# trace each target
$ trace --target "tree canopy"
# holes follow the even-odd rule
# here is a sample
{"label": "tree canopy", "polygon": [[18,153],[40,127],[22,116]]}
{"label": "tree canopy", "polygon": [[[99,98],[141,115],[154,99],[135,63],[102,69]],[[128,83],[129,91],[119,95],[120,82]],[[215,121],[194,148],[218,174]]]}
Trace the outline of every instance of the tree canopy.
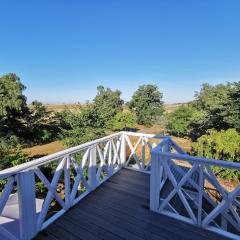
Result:
{"label": "tree canopy", "polygon": [[139,86],[138,90],[134,93],[132,98],[130,102],[129,103],[129,108],[135,112],[137,119],[138,124],[149,125],[147,126],[153,125],[157,118],[163,114],[163,103],[162,99],[163,95],[158,89],[157,85],[147,84],[149,85],[145,85]]}
{"label": "tree canopy", "polygon": [[11,114],[16,113],[20,113],[25,110],[26,106],[26,98],[23,94],[24,89],[25,91],[25,86],[20,82],[20,78],[15,74],[11,73],[0,77],[0,117],[6,117]]}
{"label": "tree canopy", "polygon": [[[214,129],[209,129],[206,134],[198,138],[196,142],[192,144],[194,154],[198,156],[202,156],[207,158],[220,159],[227,161],[240,162],[240,135],[235,129],[231,129],[218,131]],[[220,176],[224,178],[240,180],[240,170],[233,170],[225,168],[213,167],[214,171]]]}
{"label": "tree canopy", "polygon": [[190,126],[192,122],[192,120],[196,111],[194,108],[190,107],[187,105],[185,106],[183,105],[177,109],[173,112],[167,115],[168,122],[166,126],[170,134],[176,135],[177,136],[181,136],[188,135],[190,131]]}
{"label": "tree canopy", "polygon": [[[236,83],[219,84],[214,86],[207,84],[203,84],[201,90],[195,94],[195,99],[191,102],[184,108],[178,109],[170,115],[168,123],[168,129],[171,133],[176,134],[180,133],[178,128],[182,125],[181,135],[188,135],[190,131],[193,138],[196,138],[206,133],[208,129],[226,130],[230,128],[234,128],[238,131],[240,131],[240,82],[234,82]],[[188,120],[186,118],[188,114]]]}
{"label": "tree canopy", "polygon": [[114,117],[117,113],[122,111],[123,109],[123,105],[124,101],[121,98],[121,93],[118,89],[114,91],[109,88],[106,89],[102,86],[98,86],[97,89],[97,94],[93,101],[93,105],[92,108],[95,113],[98,117],[98,119],[100,126],[105,128],[107,124],[108,121]]}

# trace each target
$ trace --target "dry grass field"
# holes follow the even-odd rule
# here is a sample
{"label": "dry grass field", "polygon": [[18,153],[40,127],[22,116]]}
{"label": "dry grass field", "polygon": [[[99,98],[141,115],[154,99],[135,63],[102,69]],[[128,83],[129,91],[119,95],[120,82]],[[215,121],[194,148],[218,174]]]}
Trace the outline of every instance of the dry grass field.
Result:
{"label": "dry grass field", "polygon": [[30,155],[30,157],[35,159],[36,158],[44,156],[61,151],[62,150],[66,149],[66,146],[60,141],[54,141],[54,142],[46,144],[36,146],[23,149],[25,150],[23,151]]}
{"label": "dry grass field", "polygon": [[45,104],[45,108],[46,107],[48,111],[52,111],[59,112],[66,110],[72,111],[73,112],[78,111],[85,105],[79,104]]}
{"label": "dry grass field", "polygon": [[[73,112],[78,111],[86,105],[84,104],[45,104],[45,108],[46,107],[48,111],[54,111],[58,112],[66,110],[69,110]],[[183,104],[181,103],[177,103],[175,104],[166,104],[165,103],[164,108],[167,113],[169,113],[175,110]]]}

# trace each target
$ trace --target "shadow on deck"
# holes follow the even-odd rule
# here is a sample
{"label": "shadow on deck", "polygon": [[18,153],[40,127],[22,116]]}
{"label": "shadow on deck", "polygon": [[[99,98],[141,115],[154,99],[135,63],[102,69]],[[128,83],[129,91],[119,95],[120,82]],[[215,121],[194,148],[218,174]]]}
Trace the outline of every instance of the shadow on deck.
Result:
{"label": "shadow on deck", "polygon": [[43,231],[39,233],[35,239],[85,239],[89,240],[102,239],[129,239],[133,240],[148,239],[170,240],[189,239],[193,240],[207,239],[222,240],[227,238],[208,231],[153,212],[149,210],[149,189],[150,175],[131,170],[123,169],[116,174],[77,204],[61,217],[49,226]]}

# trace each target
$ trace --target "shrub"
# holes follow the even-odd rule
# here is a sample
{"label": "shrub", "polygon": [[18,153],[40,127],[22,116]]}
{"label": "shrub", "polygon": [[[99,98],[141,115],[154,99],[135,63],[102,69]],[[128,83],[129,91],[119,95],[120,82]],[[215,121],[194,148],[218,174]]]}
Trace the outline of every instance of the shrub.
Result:
{"label": "shrub", "polygon": [[188,134],[190,125],[191,124],[194,113],[194,109],[188,106],[181,106],[173,112],[168,115],[167,118],[167,131],[171,134],[178,136],[184,136]]}
{"label": "shrub", "polygon": [[136,126],[136,119],[135,115],[129,112],[120,112],[116,114],[115,117],[108,122],[108,127],[113,130],[125,130],[133,128],[137,127]]}
{"label": "shrub", "polygon": [[134,94],[131,100],[128,105],[131,110],[136,114],[138,124],[142,124],[148,126],[149,126],[153,125],[157,118],[158,117],[162,115],[164,111],[163,109],[162,94],[158,89],[159,88],[155,85],[150,84],[148,85],[144,85],[140,86],[136,92]]}
{"label": "shrub", "polygon": [[[197,139],[197,142],[193,143],[192,146],[194,154],[200,156],[208,158],[219,159],[226,160],[224,161],[240,162],[240,134],[234,129],[229,129],[225,131],[224,130],[218,131],[214,129],[210,129],[212,130],[208,130],[206,135],[204,135]],[[232,169],[213,167],[214,172],[216,172],[220,177],[229,179],[233,179],[240,180],[240,171]]]}
{"label": "shrub", "polygon": [[4,138],[0,138],[0,170],[1,170],[18,165],[27,161],[28,159],[28,154],[24,153],[19,143],[18,144],[18,139],[14,136],[13,136],[8,139]]}

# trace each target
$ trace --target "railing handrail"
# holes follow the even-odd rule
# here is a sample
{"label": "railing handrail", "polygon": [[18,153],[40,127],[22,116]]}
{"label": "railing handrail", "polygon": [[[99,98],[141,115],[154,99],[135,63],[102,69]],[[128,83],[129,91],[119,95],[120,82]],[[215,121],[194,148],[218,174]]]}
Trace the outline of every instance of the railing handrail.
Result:
{"label": "railing handrail", "polygon": [[206,165],[214,165],[216,166],[229,168],[238,169],[240,170],[240,163],[233,162],[222,160],[207,158],[193,156],[186,154],[172,153],[159,151],[158,145],[157,147],[152,150],[152,154],[157,155],[164,156],[170,159],[182,160],[188,162],[197,162],[202,163]]}
{"label": "railing handrail", "polygon": [[168,138],[168,137],[155,134],[151,134],[139,133],[133,132],[122,131],[115,133],[86,143],[57,152],[28,162],[9,168],[0,171],[0,180],[16,174],[20,172],[28,170],[39,166],[48,163],[55,161],[62,157],[66,155],[73,154],[77,152],[85,149],[93,145],[97,144],[101,142],[104,142],[112,138],[118,137],[119,135],[126,134],[130,136],[144,136],[148,138],[157,138],[161,139]]}
{"label": "railing handrail", "polygon": [[103,142],[120,135],[124,133],[122,132],[118,132],[92,141],[73,147],[42,157],[13,167],[5,169],[1,171],[0,172],[0,180],[16,174],[20,172],[28,170],[32,168],[37,167],[44,164],[52,162],[66,155],[73,154],[77,152],[85,149],[100,142]]}

